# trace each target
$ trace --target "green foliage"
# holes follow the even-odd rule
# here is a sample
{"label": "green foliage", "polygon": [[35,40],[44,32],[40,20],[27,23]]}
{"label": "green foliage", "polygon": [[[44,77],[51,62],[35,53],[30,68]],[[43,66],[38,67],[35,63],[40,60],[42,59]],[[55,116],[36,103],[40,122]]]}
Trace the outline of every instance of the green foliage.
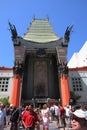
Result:
{"label": "green foliage", "polygon": [[75,94],[75,92],[71,91],[70,94],[72,101],[71,105],[72,104],[73,105],[77,104],[78,100],[82,97],[79,95]]}
{"label": "green foliage", "polygon": [[8,105],[9,103],[9,97],[3,97],[5,98],[0,98],[0,102],[4,103],[4,105]]}

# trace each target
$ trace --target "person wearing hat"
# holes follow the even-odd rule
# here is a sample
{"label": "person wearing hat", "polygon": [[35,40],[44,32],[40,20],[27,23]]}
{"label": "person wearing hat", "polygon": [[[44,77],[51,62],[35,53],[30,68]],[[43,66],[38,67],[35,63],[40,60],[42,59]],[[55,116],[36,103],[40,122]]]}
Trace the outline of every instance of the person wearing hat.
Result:
{"label": "person wearing hat", "polygon": [[81,110],[83,109],[77,109],[79,110],[75,110],[72,114],[72,118],[71,122],[72,128],[74,130],[87,130],[87,117],[85,111]]}

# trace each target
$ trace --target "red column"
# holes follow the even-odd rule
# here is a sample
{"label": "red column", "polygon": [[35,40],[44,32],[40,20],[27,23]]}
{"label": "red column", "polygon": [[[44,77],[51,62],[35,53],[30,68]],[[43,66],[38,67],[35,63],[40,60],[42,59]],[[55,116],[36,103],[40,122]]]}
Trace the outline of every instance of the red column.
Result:
{"label": "red column", "polygon": [[62,106],[64,106],[68,104],[69,104],[70,97],[70,93],[68,80],[68,76],[64,74],[62,74],[61,77],[60,81],[61,85],[60,83],[61,87],[61,96],[62,102]]}
{"label": "red column", "polygon": [[12,87],[12,90],[10,100],[10,104],[12,104],[16,107],[19,107],[20,103],[20,90],[21,78],[18,74],[17,76],[15,75],[14,75]]}

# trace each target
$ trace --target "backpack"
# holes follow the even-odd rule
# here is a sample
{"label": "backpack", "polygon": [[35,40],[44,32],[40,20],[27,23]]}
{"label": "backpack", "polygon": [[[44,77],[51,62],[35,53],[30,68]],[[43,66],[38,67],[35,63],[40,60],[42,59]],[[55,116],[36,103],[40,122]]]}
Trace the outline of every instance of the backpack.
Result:
{"label": "backpack", "polygon": [[55,110],[52,106],[50,109],[50,111],[54,116],[55,114]]}
{"label": "backpack", "polygon": [[11,115],[10,120],[12,122],[17,122],[17,121],[19,117],[19,110],[17,108],[16,111],[15,109]]}

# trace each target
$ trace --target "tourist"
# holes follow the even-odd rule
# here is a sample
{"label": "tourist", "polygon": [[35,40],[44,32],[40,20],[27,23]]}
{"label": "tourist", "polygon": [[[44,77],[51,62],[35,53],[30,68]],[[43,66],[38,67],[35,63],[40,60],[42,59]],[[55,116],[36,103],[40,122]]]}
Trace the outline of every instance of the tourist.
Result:
{"label": "tourist", "polygon": [[38,121],[38,117],[35,112],[34,113],[33,106],[31,105],[29,105],[26,111],[23,113],[22,120],[23,125],[26,130],[34,130],[35,129],[35,125],[36,125]]}
{"label": "tourist", "polygon": [[4,125],[5,127],[6,123],[5,117],[6,117],[4,112],[3,105],[4,104],[0,103],[0,130],[4,130]]}
{"label": "tourist", "polygon": [[71,126],[71,109],[69,105],[67,105],[64,107],[65,111],[65,118],[66,126],[67,128]]}
{"label": "tourist", "polygon": [[11,112],[11,116],[10,117],[11,125],[10,130],[18,130],[18,126],[20,121],[21,113],[21,109],[14,106],[12,106],[13,111],[12,109]]}
{"label": "tourist", "polygon": [[51,119],[53,122],[54,118],[55,111],[54,108],[54,104],[52,103],[49,109],[50,111]]}
{"label": "tourist", "polygon": [[36,108],[34,109],[36,122],[35,123],[35,128],[38,130],[40,130],[40,119],[39,110],[40,112],[39,108]]}
{"label": "tourist", "polygon": [[7,105],[5,106],[6,114],[6,124],[9,125],[10,123],[10,109],[9,105]]}
{"label": "tourist", "polygon": [[49,130],[49,114],[50,112],[48,106],[47,108],[47,104],[44,104],[42,110],[41,111],[41,115],[40,115],[42,123],[43,130]]}
{"label": "tourist", "polygon": [[55,102],[53,106],[54,108],[54,119],[56,122],[55,123],[57,124],[55,124],[58,129],[59,125],[59,120],[60,112],[59,107],[56,102]]}
{"label": "tourist", "polygon": [[6,125],[6,109],[4,103],[1,103],[3,114],[4,112],[4,128]]}
{"label": "tourist", "polygon": [[77,109],[79,110],[75,110],[72,114],[72,119],[71,117],[72,120],[71,121],[72,129],[75,130],[87,130],[87,118],[85,113],[86,112],[81,109]]}
{"label": "tourist", "polygon": [[65,110],[63,106],[59,106],[60,114],[60,123],[62,127],[65,127],[66,126],[65,117]]}

